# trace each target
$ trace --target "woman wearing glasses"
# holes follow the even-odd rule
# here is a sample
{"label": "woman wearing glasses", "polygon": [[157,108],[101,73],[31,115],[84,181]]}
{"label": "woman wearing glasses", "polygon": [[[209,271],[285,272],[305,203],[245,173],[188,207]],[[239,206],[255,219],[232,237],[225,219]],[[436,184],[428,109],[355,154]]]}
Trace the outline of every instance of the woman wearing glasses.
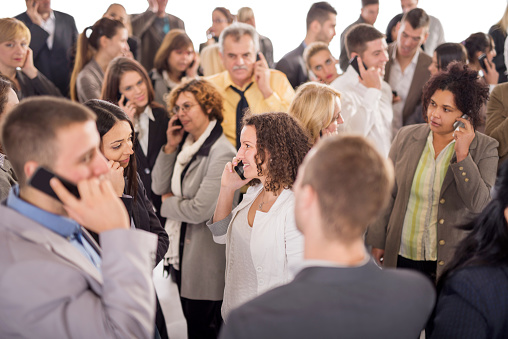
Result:
{"label": "woman wearing glasses", "polygon": [[136,136],[135,152],[137,164],[137,170],[146,189],[148,197],[152,202],[156,210],[157,215],[163,225],[165,221],[160,215],[161,198],[151,190],[152,177],[151,173],[160,149],[166,142],[166,129],[169,119],[165,109],[154,101],[155,96],[153,87],[147,73],[140,63],[130,58],[120,57],[110,62],[106,72],[102,89],[101,99],[116,103],[129,117],[134,125]]}
{"label": "woman wearing glasses", "polygon": [[236,153],[234,148],[224,135],[221,125],[222,119],[222,98],[213,85],[203,80],[192,80],[175,88],[168,97],[167,104],[173,115],[167,126],[167,142],[160,151],[154,168],[152,188],[157,194],[164,195],[160,214],[167,218],[166,229],[170,238],[170,246],[164,262],[172,266],[171,273],[179,288],[183,312],[187,321],[189,338],[216,338],[222,322],[221,311],[225,280],[225,247],[215,243],[211,233],[205,223],[212,216],[221,186],[221,175],[226,164]]}

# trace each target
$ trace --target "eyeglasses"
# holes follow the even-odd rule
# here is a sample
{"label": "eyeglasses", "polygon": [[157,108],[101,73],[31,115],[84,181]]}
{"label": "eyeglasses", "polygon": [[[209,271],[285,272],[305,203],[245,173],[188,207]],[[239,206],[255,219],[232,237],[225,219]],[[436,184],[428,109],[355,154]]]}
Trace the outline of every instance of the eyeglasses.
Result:
{"label": "eyeglasses", "polygon": [[187,113],[192,107],[198,105],[196,104],[189,104],[185,103],[187,104],[182,105],[182,107],[178,106],[174,106],[172,110],[172,111],[174,114],[178,114],[181,110],[183,113]]}
{"label": "eyeglasses", "polygon": [[212,20],[212,22],[218,24],[222,23],[226,23],[228,21],[224,19],[214,19],[216,20]]}

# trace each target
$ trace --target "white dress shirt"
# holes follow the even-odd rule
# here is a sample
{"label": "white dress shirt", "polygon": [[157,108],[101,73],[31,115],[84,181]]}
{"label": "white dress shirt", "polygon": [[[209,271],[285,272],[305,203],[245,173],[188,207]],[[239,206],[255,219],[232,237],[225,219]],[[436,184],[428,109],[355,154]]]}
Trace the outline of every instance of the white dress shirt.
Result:
{"label": "white dress shirt", "polygon": [[49,49],[51,50],[53,46],[55,31],[55,22],[56,22],[54,13],[52,10],[47,20],[42,20],[41,26],[49,35],[47,39],[47,44]]}
{"label": "white dress shirt", "polygon": [[138,116],[134,125],[135,130],[138,134],[137,138],[139,142],[145,156],[147,155],[148,148],[149,124],[149,119],[155,122],[155,118],[152,111],[151,106],[147,105],[144,111]]}
{"label": "white dress shirt", "polygon": [[330,86],[340,91],[341,95],[342,114],[344,121],[343,127],[346,132],[360,134],[371,140],[382,154],[387,157],[390,149],[392,137],[392,123],[393,117],[391,88],[385,81],[381,80],[381,90],[374,88],[368,88],[359,82],[358,75],[353,67],[349,66],[344,74],[332,82]]}

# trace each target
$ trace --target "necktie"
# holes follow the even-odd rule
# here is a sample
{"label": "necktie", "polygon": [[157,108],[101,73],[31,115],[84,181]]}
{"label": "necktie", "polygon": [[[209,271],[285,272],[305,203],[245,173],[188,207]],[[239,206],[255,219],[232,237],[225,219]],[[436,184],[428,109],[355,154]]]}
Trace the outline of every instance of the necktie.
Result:
{"label": "necktie", "polygon": [[242,91],[232,86],[230,86],[234,91],[240,95],[240,100],[238,103],[236,113],[236,145],[237,149],[239,149],[241,145],[240,140],[240,136],[242,119],[245,113],[245,110],[249,108],[249,106],[244,94],[251,87],[253,83],[250,83],[246,88],[244,91]]}

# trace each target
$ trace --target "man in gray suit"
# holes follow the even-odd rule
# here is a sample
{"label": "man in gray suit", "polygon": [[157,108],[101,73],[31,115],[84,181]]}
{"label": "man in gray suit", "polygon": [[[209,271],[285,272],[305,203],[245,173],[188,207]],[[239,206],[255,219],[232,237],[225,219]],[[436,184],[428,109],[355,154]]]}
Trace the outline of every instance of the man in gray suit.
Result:
{"label": "man in gray suit", "polygon": [[[127,211],[107,178],[108,166],[99,149],[100,141],[93,112],[81,105],[66,100],[47,98],[28,99],[13,109],[5,118],[2,134],[2,144],[18,176],[19,185],[12,188],[7,199],[0,206],[0,279],[2,291],[0,295],[0,338],[154,338],[155,296],[151,276],[157,242],[156,235],[144,231],[131,229]],[[35,188],[28,183],[39,166],[43,166],[78,186],[80,198],[76,198],[56,178],[49,182],[59,200]],[[102,250],[98,247],[84,227],[99,234]]]}
{"label": "man in gray suit", "polygon": [[221,335],[222,339],[239,338],[418,338],[434,306],[435,292],[430,280],[415,272],[401,270],[379,269],[366,251],[363,238],[367,225],[373,221],[386,204],[393,184],[393,168],[362,136],[341,137],[330,137],[321,141],[308,155],[300,168],[295,186],[295,214],[297,226],[305,237],[304,261],[303,268],[291,283],[268,292],[240,307],[232,312]]}
{"label": "man in gray suit", "polygon": [[295,88],[309,80],[306,66],[303,57],[303,53],[306,47],[312,42],[319,41],[329,44],[335,35],[336,18],[337,12],[328,2],[319,2],[312,5],[308,12],[306,22],[307,32],[304,41],[294,50],[286,54],[276,65],[276,69],[285,73],[291,85]]}

